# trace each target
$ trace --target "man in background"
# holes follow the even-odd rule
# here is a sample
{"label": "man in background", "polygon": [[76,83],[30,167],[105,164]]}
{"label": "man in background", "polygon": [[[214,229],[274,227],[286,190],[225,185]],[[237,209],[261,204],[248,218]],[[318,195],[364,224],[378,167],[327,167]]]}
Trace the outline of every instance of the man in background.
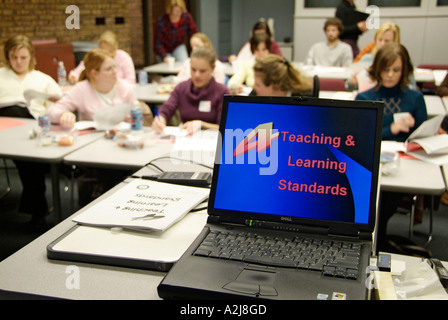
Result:
{"label": "man in background", "polygon": [[330,18],[325,22],[324,29],[327,40],[326,42],[320,42],[313,45],[309,51],[307,59],[315,65],[325,66],[348,67],[352,64],[353,58],[352,48],[347,44],[341,41],[340,40],[340,36],[344,31],[344,27],[341,20],[337,18]]}

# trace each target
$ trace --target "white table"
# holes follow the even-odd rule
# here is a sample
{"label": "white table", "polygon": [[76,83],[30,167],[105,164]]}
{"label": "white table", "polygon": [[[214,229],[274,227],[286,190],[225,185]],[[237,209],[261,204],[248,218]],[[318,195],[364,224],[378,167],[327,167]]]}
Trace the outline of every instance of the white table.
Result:
{"label": "white table", "polygon": [[181,69],[183,65],[183,62],[180,62],[176,61],[173,67],[170,67],[167,63],[163,62],[151,65],[144,68],[143,67],[143,71],[145,71],[148,73],[152,74],[171,75],[177,74]]}
{"label": "white table", "polygon": [[[361,70],[361,66],[354,65],[351,67],[337,67],[315,66],[309,66],[302,63],[292,62],[296,67],[303,71],[310,76],[318,75],[320,79],[321,78],[334,79],[348,79],[357,71]],[[416,69],[414,73],[414,78],[417,83],[424,82],[434,82],[435,80],[432,70],[426,69]]]}
{"label": "white table", "polygon": [[103,137],[89,145],[74,152],[64,157],[64,163],[71,165],[72,164],[82,166],[121,169],[131,169],[138,170],[154,159],[168,155],[172,148],[172,144],[159,144],[151,143],[149,146],[147,142],[143,149],[131,149],[120,147],[114,140],[110,140]]}
{"label": "white table", "polygon": [[[400,161],[397,172],[393,175],[388,176],[382,175],[380,181],[381,187],[381,191],[386,191],[404,193],[430,195],[431,199],[429,230],[427,245],[431,242],[433,234],[433,210],[434,196],[441,196],[446,190],[446,184],[440,166],[419,160],[407,159],[400,159]],[[412,240],[413,226],[414,212],[411,212],[409,235]]]}
{"label": "white table", "polygon": [[177,142],[162,142],[151,133],[151,129],[147,129],[144,149],[137,149],[137,150],[119,147],[115,141],[104,138],[98,140],[91,144],[64,157],[64,163],[92,167],[123,169],[132,169],[136,170],[141,168],[153,160],[162,157],[172,157],[173,169],[178,166],[183,167],[190,161],[203,164],[212,168],[214,161],[218,132],[213,130],[202,131],[196,135],[187,137],[177,138]]}
{"label": "white table", "polygon": [[38,128],[37,120],[18,118],[12,120],[24,122],[24,125],[11,128],[0,131],[0,139],[1,143],[0,152],[0,157],[35,162],[47,163],[51,165],[52,188],[53,199],[57,221],[60,221],[62,213],[61,204],[59,184],[59,173],[58,166],[61,164],[64,157],[74,151],[79,149],[100,138],[104,134],[100,133],[91,133],[77,136],[73,145],[64,147],[55,145],[47,146],[39,146],[37,139],[30,139],[29,135],[33,128]]}
{"label": "white table", "polygon": [[313,66],[303,65],[299,63],[293,63],[296,67],[307,75],[311,77],[316,75],[320,78],[331,79],[340,79],[344,80],[348,79],[352,76],[353,72],[350,68],[337,67],[317,66]]}
{"label": "white table", "polygon": [[[151,74],[166,75],[174,75],[178,73],[181,69],[183,65],[183,62],[175,62],[174,66],[172,67],[168,67],[170,66],[166,63],[162,62],[162,63],[153,64],[153,65],[143,68],[143,71],[145,71]],[[234,73],[234,69],[233,67],[230,63],[227,62],[223,63],[224,67],[224,73],[229,77],[233,75]]]}
{"label": "white table", "polygon": [[414,73],[415,80],[417,83],[424,82],[429,82],[434,83],[435,79],[434,77],[433,70],[429,69],[415,68]]}
{"label": "white table", "polygon": [[418,160],[408,159],[400,159],[400,160],[397,172],[393,175],[388,176],[382,175],[381,180],[381,190],[384,191],[423,194],[436,196],[443,194],[446,189],[444,178],[442,174],[441,168],[437,165]]}
{"label": "white table", "polygon": [[170,94],[164,93],[163,94],[157,93],[158,84],[156,83],[151,83],[149,84],[136,84],[134,88],[136,95],[137,99],[151,104],[162,104],[168,100],[170,96]]}

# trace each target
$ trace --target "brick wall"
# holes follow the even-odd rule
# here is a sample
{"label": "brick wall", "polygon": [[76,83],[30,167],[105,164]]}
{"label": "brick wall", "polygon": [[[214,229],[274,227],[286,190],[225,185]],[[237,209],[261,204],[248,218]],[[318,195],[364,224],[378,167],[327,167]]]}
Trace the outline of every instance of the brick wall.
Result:
{"label": "brick wall", "polygon": [[[142,0],[115,0],[111,1],[97,0],[70,0],[66,1],[54,0],[0,0],[0,46],[4,43],[7,38],[19,34],[25,34],[33,40],[46,39],[55,39],[59,42],[86,41],[96,41],[103,31],[111,30],[117,34],[120,48],[128,52],[133,58],[137,68],[144,66],[144,51],[142,5]],[[66,8],[71,5],[78,6],[80,13],[80,29],[66,29],[66,21],[71,14],[66,12]],[[97,25],[97,18],[104,18],[104,25]],[[123,20],[124,24],[116,24],[116,17]]]}

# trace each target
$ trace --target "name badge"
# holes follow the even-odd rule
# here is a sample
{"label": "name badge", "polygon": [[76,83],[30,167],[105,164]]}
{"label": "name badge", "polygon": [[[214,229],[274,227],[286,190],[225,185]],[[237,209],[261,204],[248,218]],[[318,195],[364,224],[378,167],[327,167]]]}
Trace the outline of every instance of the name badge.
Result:
{"label": "name badge", "polygon": [[202,112],[211,112],[211,101],[201,101],[199,105],[199,111]]}

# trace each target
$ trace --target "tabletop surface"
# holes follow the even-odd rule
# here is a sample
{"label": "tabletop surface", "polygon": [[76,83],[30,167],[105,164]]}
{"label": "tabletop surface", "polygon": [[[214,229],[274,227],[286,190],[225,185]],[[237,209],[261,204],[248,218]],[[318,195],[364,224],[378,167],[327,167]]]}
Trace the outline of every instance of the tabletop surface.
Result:
{"label": "tabletop surface", "polygon": [[71,146],[58,146],[56,143],[49,146],[40,146],[37,138],[31,139],[30,134],[34,128],[38,128],[38,120],[17,118],[0,118],[0,122],[16,121],[20,125],[7,128],[9,129],[0,130],[0,139],[1,143],[0,152],[0,156],[16,159],[24,159],[43,162],[60,162],[68,154],[100,138],[104,134],[96,132],[75,136],[74,144]]}

